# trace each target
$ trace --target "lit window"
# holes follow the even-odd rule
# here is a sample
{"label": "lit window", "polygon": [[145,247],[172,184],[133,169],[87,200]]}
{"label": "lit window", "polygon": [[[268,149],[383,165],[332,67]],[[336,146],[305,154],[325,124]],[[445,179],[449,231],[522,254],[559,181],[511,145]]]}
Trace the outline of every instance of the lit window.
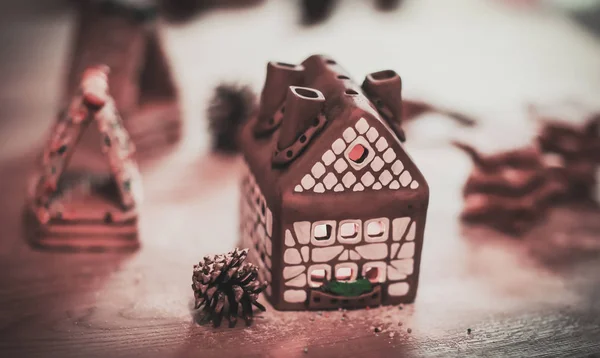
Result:
{"label": "lit window", "polygon": [[370,267],[365,270],[365,278],[369,280],[371,282],[378,282],[378,281],[380,274],[380,270],[376,267]]}
{"label": "lit window", "polygon": [[359,228],[358,224],[354,223],[345,223],[340,226],[340,234],[342,238],[349,239],[355,238],[358,234]]}
{"label": "lit window", "polygon": [[390,220],[387,218],[376,218],[378,219],[367,220],[364,224],[365,228],[364,233],[366,243],[367,242],[382,242],[386,241],[389,237],[389,232]]}
{"label": "lit window", "polygon": [[378,237],[383,235],[385,231],[385,227],[383,223],[380,221],[373,221],[368,224],[367,229],[367,234],[372,237]]}
{"label": "lit window", "polygon": [[335,277],[337,281],[348,281],[352,278],[353,274],[353,272],[352,268],[348,267],[341,267],[336,270]]}
{"label": "lit window", "polygon": [[383,262],[370,262],[363,265],[362,270],[362,276],[368,280],[373,283],[381,283],[385,281],[386,269],[386,264]]}
{"label": "lit window", "polygon": [[328,246],[334,244],[337,236],[336,229],[338,229],[336,221],[329,220],[325,221],[317,221],[312,224],[311,235],[311,243],[316,246]]}
{"label": "lit window", "polygon": [[316,240],[321,241],[329,240],[331,238],[332,230],[332,229],[331,225],[325,224],[317,224],[319,225],[315,225],[314,232],[314,236]]}
{"label": "lit window", "polygon": [[369,155],[369,151],[366,147],[359,143],[355,144],[348,153],[348,158],[352,161],[357,164],[362,164],[366,159]]}
{"label": "lit window", "polygon": [[310,276],[311,286],[316,287],[322,286],[326,279],[326,273],[325,269],[315,269],[311,271]]}
{"label": "lit window", "polygon": [[364,233],[366,242],[382,242],[387,240],[389,236],[388,234],[389,230],[389,218],[379,218],[375,219],[369,220],[365,222],[365,228]]}
{"label": "lit window", "polygon": [[349,244],[354,244],[360,242],[362,238],[362,222],[359,220],[344,220],[339,223],[338,232],[337,238],[340,243]]}

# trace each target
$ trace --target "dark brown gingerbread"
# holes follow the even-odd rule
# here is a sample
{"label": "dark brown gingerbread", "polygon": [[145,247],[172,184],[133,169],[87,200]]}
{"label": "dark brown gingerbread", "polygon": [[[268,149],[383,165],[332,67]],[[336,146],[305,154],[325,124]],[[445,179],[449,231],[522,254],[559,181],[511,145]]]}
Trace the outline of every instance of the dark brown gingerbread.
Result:
{"label": "dark brown gingerbread", "polygon": [[[29,236],[31,243],[39,247],[80,250],[136,249],[139,245],[137,238],[137,205],[141,199],[141,181],[136,163],[132,157],[135,149],[122,122],[113,99],[108,93],[108,67],[102,66],[85,70],[80,87],[67,109],[59,115],[41,159],[40,171],[32,178],[27,206],[28,229],[32,230]],[[79,141],[92,122],[97,124],[102,151],[108,164],[109,174],[101,171],[66,170]]]}
{"label": "dark brown gingerbread", "polygon": [[[367,76],[362,87],[353,82],[346,71],[329,57],[313,55],[300,64],[269,63],[258,113],[242,126],[238,140],[247,168],[242,182],[240,228],[244,246],[253,248],[249,255],[250,260],[258,265],[260,277],[269,283],[264,293],[277,310],[330,309],[344,307],[361,307],[414,301],[417,290],[420,261],[429,195],[428,183],[401,145],[401,80],[394,71],[382,71]],[[374,286],[371,293],[353,297],[333,295],[320,290],[325,281],[334,280],[350,283],[361,277],[369,278]]]}
{"label": "dark brown gingerbread", "polygon": [[67,84],[66,99],[71,98],[77,90],[82,73],[87,67],[104,64],[110,67],[109,84],[117,107],[124,119],[125,124],[138,148],[138,155],[145,157],[150,151],[162,151],[178,141],[181,135],[181,124],[177,90],[172,78],[168,62],[160,41],[158,25],[154,19],[157,10],[153,7],[131,8],[114,1],[87,1],[80,4],[77,34],[74,43],[73,56]]}
{"label": "dark brown gingerbread", "polygon": [[573,200],[595,201],[598,205],[600,202],[600,115],[594,115],[582,125],[569,124],[568,122],[546,119],[542,119],[543,125],[538,138],[539,145],[546,156],[553,157],[562,163],[562,167],[555,173],[568,182],[568,197]]}
{"label": "dark brown gingerbread", "polygon": [[[343,1],[333,0],[301,0],[302,10],[302,22],[306,25],[314,25],[325,21],[331,16],[338,3],[343,3]],[[377,8],[382,11],[390,11],[395,9],[403,2],[400,0],[373,0]]]}
{"label": "dark brown gingerbread", "polygon": [[549,162],[536,147],[528,147],[484,156],[468,145],[456,142],[455,145],[469,154],[474,163],[474,167],[464,187],[464,194],[465,204],[462,214],[462,219],[466,221],[482,223],[511,234],[521,234],[542,217],[549,206],[566,195],[567,184],[560,175],[556,175],[556,170],[561,170],[560,163]]}

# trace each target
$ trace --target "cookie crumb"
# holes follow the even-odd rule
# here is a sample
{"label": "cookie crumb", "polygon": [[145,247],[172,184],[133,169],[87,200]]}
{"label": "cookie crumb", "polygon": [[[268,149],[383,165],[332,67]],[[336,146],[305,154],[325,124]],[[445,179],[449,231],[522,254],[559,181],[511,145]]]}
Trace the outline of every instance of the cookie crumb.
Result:
{"label": "cookie crumb", "polygon": [[308,348],[306,347],[304,347],[303,351],[305,352],[303,353],[308,353]]}
{"label": "cookie crumb", "polygon": [[389,333],[389,338],[392,338],[396,335],[392,332]]}

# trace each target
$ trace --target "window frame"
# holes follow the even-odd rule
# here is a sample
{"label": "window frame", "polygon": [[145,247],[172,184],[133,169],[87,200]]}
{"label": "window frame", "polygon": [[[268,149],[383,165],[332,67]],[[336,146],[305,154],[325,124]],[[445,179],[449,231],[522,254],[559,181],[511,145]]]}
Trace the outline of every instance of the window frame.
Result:
{"label": "window frame", "polygon": [[351,270],[351,275],[349,279],[348,280],[338,281],[341,282],[348,282],[350,283],[356,281],[356,280],[358,276],[358,266],[356,263],[352,262],[345,262],[343,263],[337,264],[334,269],[333,276],[337,281],[337,273],[338,269],[345,268],[350,268]]}
{"label": "window frame", "polygon": [[308,267],[307,274],[307,282],[309,286],[309,287],[316,288],[320,287],[324,284],[321,282],[314,282],[312,279],[312,272],[315,270],[324,269],[325,271],[325,275],[324,280],[330,281],[331,279],[331,266],[326,264],[315,264],[317,265],[312,265]]}
{"label": "window frame", "polygon": [[[336,239],[337,226],[337,222],[332,220],[326,220],[324,221],[317,221],[312,223],[310,235],[311,235],[311,243],[315,246],[329,246],[335,243]],[[329,238],[326,240],[317,240],[315,236],[315,228],[320,225],[329,225],[331,228],[331,232]]]}
{"label": "window frame", "polygon": [[[374,158],[376,154],[375,150],[373,148],[369,143],[366,138],[361,135],[349,144],[343,153],[344,157],[351,167],[356,170],[360,170],[366,167]],[[369,152],[365,158],[362,163],[357,163],[350,159],[349,154],[352,150],[357,144],[361,145]]]}
{"label": "window frame", "polygon": [[[375,219],[366,220],[364,224],[363,235],[365,239],[365,242],[374,243],[385,242],[389,240],[390,233],[389,222],[389,218],[373,218]],[[381,222],[383,225],[383,234],[376,236],[372,236],[368,234],[368,230],[369,224],[373,223],[375,222]]]}
{"label": "window frame", "polygon": [[[346,219],[348,220],[344,220],[340,221],[338,231],[338,240],[340,243],[347,244],[353,244],[361,242],[362,238],[362,222],[361,220],[353,219]],[[346,238],[342,236],[342,231],[341,229],[343,224],[354,224],[358,226],[356,234],[356,236],[352,238]]]}
{"label": "window frame", "polygon": [[368,280],[372,283],[383,283],[386,281],[387,277],[387,267],[385,262],[379,262],[375,261],[377,262],[367,262],[362,265],[361,272],[362,277],[367,278],[366,275],[367,269],[372,268],[376,268],[379,270],[378,273],[378,280],[374,281]]}

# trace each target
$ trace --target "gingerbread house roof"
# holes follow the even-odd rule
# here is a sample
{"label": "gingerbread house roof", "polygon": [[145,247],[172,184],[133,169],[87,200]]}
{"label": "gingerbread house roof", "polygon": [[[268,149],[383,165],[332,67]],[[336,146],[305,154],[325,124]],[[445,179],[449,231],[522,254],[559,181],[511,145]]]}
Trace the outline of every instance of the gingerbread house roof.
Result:
{"label": "gingerbread house roof", "polygon": [[[280,201],[283,195],[307,196],[306,205],[318,194],[334,194],[372,191],[382,202],[398,199],[389,192],[404,192],[403,196],[428,198],[428,186],[421,173],[405,150],[401,142],[403,132],[399,129],[400,113],[400,78],[392,71],[384,71],[369,75],[361,87],[351,80],[347,72],[334,61],[325,56],[316,55],[308,58],[300,65],[270,63],[258,113],[242,129],[240,143],[246,160],[270,206]],[[380,82],[388,91],[369,91],[369,81]],[[348,203],[359,204],[365,196],[347,195]],[[397,97],[387,95],[397,90]]]}

